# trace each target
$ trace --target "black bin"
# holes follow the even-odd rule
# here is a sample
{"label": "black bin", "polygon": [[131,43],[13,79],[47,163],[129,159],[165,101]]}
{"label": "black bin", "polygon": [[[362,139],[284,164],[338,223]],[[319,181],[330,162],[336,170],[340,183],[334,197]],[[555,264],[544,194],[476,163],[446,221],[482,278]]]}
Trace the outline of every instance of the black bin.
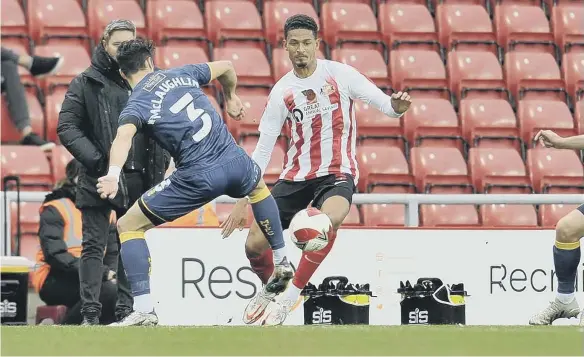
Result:
{"label": "black bin", "polygon": [[28,294],[28,280],[29,274],[28,260],[20,257],[2,257],[0,264],[1,284],[0,319],[1,325],[23,325],[27,324]]}
{"label": "black bin", "polygon": [[310,283],[301,291],[304,298],[304,325],[369,325],[370,298],[372,295],[369,284],[360,285],[358,284],[354,285],[349,283],[347,278],[343,276],[326,277],[318,287]]}
{"label": "black bin", "polygon": [[468,296],[462,283],[451,285],[445,285],[439,278],[421,278],[412,286],[409,281],[404,282],[400,282],[400,287],[397,292],[401,294],[401,325],[416,325],[420,324],[429,325],[450,325],[457,324],[466,325],[465,304],[465,297]]}

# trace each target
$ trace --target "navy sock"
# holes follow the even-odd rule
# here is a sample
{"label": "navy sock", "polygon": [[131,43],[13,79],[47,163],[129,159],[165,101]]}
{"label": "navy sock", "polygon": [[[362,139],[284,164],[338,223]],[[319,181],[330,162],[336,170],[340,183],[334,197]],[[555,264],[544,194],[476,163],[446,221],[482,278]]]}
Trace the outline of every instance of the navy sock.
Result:
{"label": "navy sock", "polygon": [[570,243],[562,243],[556,241],[553,251],[554,262],[555,270],[558,281],[558,287],[557,292],[563,294],[570,294],[574,293],[578,265],[581,257],[580,242]]}
{"label": "navy sock", "polygon": [[120,233],[121,249],[121,254],[127,277],[131,287],[132,294],[134,297],[150,293],[150,253],[146,242],[144,238],[144,232],[133,231]]}
{"label": "navy sock", "polygon": [[255,220],[264,234],[273,250],[281,249],[285,247],[281,222],[280,220],[279,211],[275,200],[266,186],[261,192],[252,197],[250,195],[250,202],[251,202]]}

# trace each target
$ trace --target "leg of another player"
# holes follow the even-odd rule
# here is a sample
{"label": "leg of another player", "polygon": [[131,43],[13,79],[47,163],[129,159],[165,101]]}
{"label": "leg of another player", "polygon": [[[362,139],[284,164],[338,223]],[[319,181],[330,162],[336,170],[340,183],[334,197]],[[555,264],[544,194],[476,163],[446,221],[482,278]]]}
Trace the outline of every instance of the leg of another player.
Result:
{"label": "leg of another player", "polygon": [[[254,269],[265,285],[261,291],[249,302],[244,312],[243,321],[247,324],[253,324],[261,318],[270,302],[274,299],[276,295],[286,290],[290,281],[294,275],[293,270],[285,255],[283,234],[278,205],[262,179],[257,187],[249,196],[256,223],[252,227],[246,243],[246,252]],[[268,251],[273,257],[273,263],[265,261]],[[249,255],[254,255],[251,251],[257,252],[255,259]]]}
{"label": "leg of another player", "polygon": [[331,220],[333,226],[333,230],[329,235],[329,242],[326,247],[321,250],[312,252],[303,252],[302,256],[292,282],[286,292],[277,309],[270,311],[264,322],[267,325],[278,325],[283,323],[289,313],[299,301],[301,292],[315,272],[319,266],[330,252],[334,244],[338,228],[341,226],[350,209],[350,203],[344,196],[335,195],[326,199],[320,208],[322,212],[328,215]]}
{"label": "leg of another player", "polygon": [[145,238],[145,232],[154,226],[148,218],[143,213],[137,201],[127,212],[124,216],[119,219],[117,224],[121,245],[121,255],[134,300],[134,311],[120,322],[111,325],[116,326],[153,325],[158,324],[158,319],[154,312],[154,304],[150,294],[150,278],[151,262],[150,253]]}
{"label": "leg of another player", "polygon": [[[564,216],[556,225],[556,240],[553,250],[553,255],[555,270],[558,282],[558,286],[556,299],[545,309],[531,318],[529,323],[533,325],[550,325],[555,320],[559,318],[569,318],[576,317],[580,311],[579,306],[574,296],[577,270],[581,255],[580,240],[584,235],[584,204],[577,209]],[[584,315],[581,320],[581,324],[584,324]]]}

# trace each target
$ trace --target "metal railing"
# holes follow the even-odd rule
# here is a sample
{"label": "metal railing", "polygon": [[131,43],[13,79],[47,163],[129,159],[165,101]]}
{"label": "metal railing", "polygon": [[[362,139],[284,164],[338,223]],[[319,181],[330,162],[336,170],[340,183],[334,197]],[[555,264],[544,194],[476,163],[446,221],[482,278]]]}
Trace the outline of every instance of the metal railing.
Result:
{"label": "metal railing", "polygon": [[[353,204],[405,204],[405,225],[409,227],[419,227],[419,204],[471,204],[475,205],[486,204],[528,204],[532,205],[547,204],[584,204],[584,195],[580,194],[354,194]],[[11,230],[10,213],[10,206],[17,198],[17,193],[12,191],[0,192],[1,198],[0,202],[4,202],[4,195],[6,195],[6,206],[1,205],[1,216],[4,222],[2,234],[2,255],[10,251],[11,240],[10,235]],[[20,192],[20,202],[42,202],[48,192]],[[215,202],[220,203],[233,203],[237,201],[227,196],[221,196]]]}

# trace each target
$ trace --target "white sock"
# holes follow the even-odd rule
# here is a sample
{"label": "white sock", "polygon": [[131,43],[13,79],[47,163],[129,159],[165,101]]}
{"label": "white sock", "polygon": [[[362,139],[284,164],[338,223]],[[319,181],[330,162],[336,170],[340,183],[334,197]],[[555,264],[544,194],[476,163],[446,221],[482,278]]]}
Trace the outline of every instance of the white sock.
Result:
{"label": "white sock", "polygon": [[294,301],[298,300],[298,299],[300,296],[302,289],[301,289],[297,287],[292,283],[290,283],[287,290],[286,291],[286,295],[285,299]]}
{"label": "white sock", "polygon": [[561,302],[563,304],[570,304],[575,298],[575,297],[574,293],[565,294],[561,293],[557,293],[557,300]]}
{"label": "white sock", "polygon": [[137,312],[149,313],[153,311],[154,309],[154,305],[151,296],[152,295],[148,293],[148,294],[139,295],[134,297],[134,310],[139,311]]}
{"label": "white sock", "polygon": [[286,256],[286,249],[285,247],[281,247],[283,248],[273,250],[273,260],[275,264],[279,264]]}

